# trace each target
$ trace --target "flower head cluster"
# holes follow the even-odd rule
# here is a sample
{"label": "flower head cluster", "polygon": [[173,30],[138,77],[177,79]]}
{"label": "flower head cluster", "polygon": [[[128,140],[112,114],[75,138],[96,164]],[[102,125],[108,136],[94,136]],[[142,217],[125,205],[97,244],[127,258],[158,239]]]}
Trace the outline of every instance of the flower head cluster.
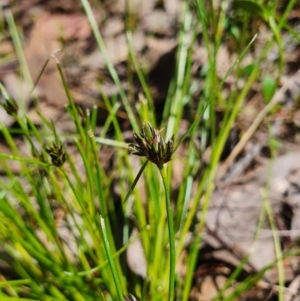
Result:
{"label": "flower head cluster", "polygon": [[160,168],[167,162],[171,160],[171,157],[173,153],[174,134],[168,142],[165,142],[163,138],[160,135],[160,131],[153,128],[150,122],[146,122],[148,123],[144,123],[142,130],[139,134],[133,133],[133,138],[134,136],[135,143],[131,143],[129,146],[134,150],[134,154],[140,156],[144,156],[150,161],[156,164]]}
{"label": "flower head cluster", "polygon": [[59,167],[63,165],[66,160],[66,152],[63,144],[53,142],[52,145],[46,145],[45,143],[44,148],[47,153],[48,153],[51,158],[52,164],[57,167]]}
{"label": "flower head cluster", "polygon": [[16,115],[18,112],[19,107],[15,99],[11,98],[7,98],[4,103],[1,103],[1,105],[7,113],[8,114],[12,116]]}

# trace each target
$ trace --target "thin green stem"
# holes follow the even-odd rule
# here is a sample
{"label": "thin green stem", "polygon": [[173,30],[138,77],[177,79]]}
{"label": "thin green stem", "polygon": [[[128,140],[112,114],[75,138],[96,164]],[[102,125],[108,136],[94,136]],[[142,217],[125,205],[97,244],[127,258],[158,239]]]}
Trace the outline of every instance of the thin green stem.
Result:
{"label": "thin green stem", "polygon": [[168,300],[173,301],[174,299],[174,294],[175,272],[175,262],[176,258],[175,243],[175,239],[173,222],[173,218],[170,199],[170,195],[169,188],[167,182],[167,174],[166,169],[164,166],[160,167],[159,168],[159,169],[162,179],[164,187],[165,193],[166,204],[167,218],[169,235],[170,257],[170,265],[169,292],[169,296]]}
{"label": "thin green stem", "polygon": [[113,278],[116,288],[119,301],[123,301],[123,297],[120,280],[117,271],[114,261],[109,242],[109,239],[107,234],[105,222],[103,217],[101,215],[100,220],[101,230],[103,238],[104,245],[107,257],[108,262],[110,267]]}
{"label": "thin green stem", "polygon": [[107,68],[113,80],[117,87],[129,119],[134,130],[138,129],[137,121],[133,111],[131,107],[125,92],[121,84],[118,74],[111,61],[105,46],[105,44],[100,32],[95,18],[89,2],[88,0],[81,0],[82,5],[84,9],[91,26],[95,39],[103,57]]}
{"label": "thin green stem", "polygon": [[126,195],[124,200],[123,203],[127,203],[126,202],[134,189],[143,172],[149,161],[148,159],[142,166],[133,182],[127,194]]}

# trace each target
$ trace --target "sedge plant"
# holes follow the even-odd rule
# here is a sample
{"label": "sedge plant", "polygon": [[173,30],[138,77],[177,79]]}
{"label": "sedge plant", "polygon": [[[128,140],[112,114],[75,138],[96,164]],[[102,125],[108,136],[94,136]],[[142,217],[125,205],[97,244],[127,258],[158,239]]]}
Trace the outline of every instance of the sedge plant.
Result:
{"label": "sedge plant", "polygon": [[174,299],[175,268],[176,255],[175,244],[175,239],[173,221],[173,216],[171,206],[169,187],[167,180],[167,173],[166,169],[165,164],[170,161],[173,153],[174,139],[174,135],[166,143],[160,134],[160,131],[152,127],[151,123],[147,122],[143,126],[142,130],[139,135],[133,132],[135,143],[131,143],[130,146],[134,151],[135,156],[136,155],[145,157],[157,166],[161,176],[165,192],[165,202],[166,206],[167,218],[169,237],[170,259],[169,286],[169,296],[168,300],[173,301]]}
{"label": "sedge plant", "polygon": [[[275,15],[276,7],[269,1],[268,9],[263,18],[271,27],[276,39],[271,39],[253,65],[242,89],[235,86],[225,100],[221,88],[228,77],[235,69],[242,70],[240,64],[246,51],[255,45],[247,30],[250,19],[240,6],[238,17],[242,16],[244,26],[236,37],[238,59],[222,80],[218,78],[216,64],[218,50],[227,33],[227,15],[221,7],[217,13],[211,2],[195,1],[184,1],[178,38],[175,73],[171,80],[161,122],[166,129],[166,139],[162,138],[155,119],[154,105],[146,74],[134,50],[132,28],[126,29],[129,54],[128,64],[137,74],[143,93],[135,103],[131,103],[105,48],[105,43],[88,0],[81,0],[96,41],[110,75],[118,90],[115,95],[108,97],[103,91],[99,82],[99,90],[108,112],[108,116],[102,128],[96,130],[97,108],[82,113],[75,104],[61,66],[57,60],[58,68],[68,100],[66,109],[75,128],[74,132],[60,133],[56,124],[43,117],[37,106],[37,112],[43,122],[39,128],[24,113],[22,101],[12,99],[1,85],[1,90],[4,100],[1,105],[15,120],[19,128],[9,128],[0,120],[0,134],[11,152],[0,152],[0,162],[5,178],[0,180],[0,262],[10,273],[0,272],[0,300],[43,300],[48,301],[137,300],[142,301],[189,300],[201,240],[217,167],[227,139],[244,101],[254,82],[258,82],[260,65],[274,44],[279,46],[281,70],[283,62],[282,43],[280,33],[283,28],[293,32],[285,20],[295,1],[290,1],[281,17]],[[291,254],[282,254],[277,250],[278,260],[236,285],[233,292],[225,296],[226,289],[233,286],[248,260],[243,261],[214,299],[230,301],[236,299],[260,280],[266,271]],[[148,265],[148,274],[142,285],[125,269],[126,263],[122,257],[127,248],[136,239],[141,239]],[[203,34],[203,44],[209,54],[202,94],[195,100],[195,83],[192,77],[193,54],[199,35],[199,27]],[[130,148],[135,154],[147,158],[136,177],[126,141],[117,118],[120,106],[124,109],[134,133]],[[178,196],[174,195],[174,203],[171,209],[170,198],[171,177],[178,147],[184,143],[188,146]],[[24,79],[28,77],[20,38],[12,14],[8,14],[7,21]],[[185,259],[186,274],[175,273],[175,266],[185,247],[185,239],[188,232],[192,232],[192,240]],[[107,171],[99,158],[107,146],[115,155],[113,168]],[[191,121],[185,134],[174,138],[173,133],[179,133],[186,110],[191,109]],[[220,121],[221,131],[216,128],[216,107],[226,103],[224,118]],[[208,167],[202,166],[201,155],[208,143],[211,148],[211,158]],[[130,228],[127,221],[133,215],[139,232],[137,237],[129,238]],[[25,157],[18,146],[15,134],[20,135],[29,151]],[[116,180],[121,203],[116,203],[110,189]],[[136,186],[139,178],[144,178],[146,202]],[[116,237],[116,225],[121,227],[124,234],[121,246]],[[61,237],[61,226],[65,223],[70,230],[67,237]],[[143,124],[142,130],[138,134],[138,120],[149,121]],[[68,148],[71,144],[79,155],[75,158]],[[193,225],[201,209],[201,222]],[[200,137],[201,146],[197,148],[194,142]],[[16,171],[11,168],[11,162],[18,164]],[[200,177],[196,177],[200,167],[204,170]],[[234,19],[229,22],[234,32]],[[175,147],[174,142],[177,137],[179,141]]]}

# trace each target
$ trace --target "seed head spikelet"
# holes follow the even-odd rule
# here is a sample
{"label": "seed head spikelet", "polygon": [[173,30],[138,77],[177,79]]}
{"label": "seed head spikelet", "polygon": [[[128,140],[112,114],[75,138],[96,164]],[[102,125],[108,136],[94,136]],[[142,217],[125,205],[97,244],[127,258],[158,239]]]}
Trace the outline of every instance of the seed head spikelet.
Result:
{"label": "seed head spikelet", "polygon": [[154,163],[159,167],[162,167],[166,162],[170,161],[173,153],[174,139],[174,134],[171,138],[167,143],[161,136],[159,130],[153,128],[150,122],[144,123],[141,131],[139,134],[133,133],[133,135],[135,142],[128,145],[134,150],[133,154],[140,156],[144,156],[150,161]]}

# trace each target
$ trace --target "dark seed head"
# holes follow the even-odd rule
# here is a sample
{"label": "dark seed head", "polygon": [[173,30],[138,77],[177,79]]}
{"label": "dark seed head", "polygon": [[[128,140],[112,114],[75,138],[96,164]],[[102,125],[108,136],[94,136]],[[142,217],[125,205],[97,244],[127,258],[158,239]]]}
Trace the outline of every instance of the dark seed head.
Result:
{"label": "dark seed head", "polygon": [[8,114],[12,116],[16,115],[18,113],[19,107],[16,101],[12,98],[7,98],[9,99],[5,99],[5,102],[1,104],[1,105],[7,113]]}
{"label": "dark seed head", "polygon": [[151,124],[148,122],[144,124],[142,129],[139,135],[133,132],[133,135],[135,142],[128,145],[134,150],[133,154],[140,156],[144,156],[150,161],[156,164],[159,168],[169,161],[170,161],[173,153],[173,148],[174,134],[168,142],[165,142],[163,138],[160,135],[160,131],[153,128]]}
{"label": "dark seed head", "polygon": [[44,144],[44,148],[45,150],[49,155],[51,159],[53,165],[54,165],[57,167],[59,167],[63,165],[66,160],[66,153],[64,145],[61,143],[57,143],[53,142],[52,145],[48,145]]}

